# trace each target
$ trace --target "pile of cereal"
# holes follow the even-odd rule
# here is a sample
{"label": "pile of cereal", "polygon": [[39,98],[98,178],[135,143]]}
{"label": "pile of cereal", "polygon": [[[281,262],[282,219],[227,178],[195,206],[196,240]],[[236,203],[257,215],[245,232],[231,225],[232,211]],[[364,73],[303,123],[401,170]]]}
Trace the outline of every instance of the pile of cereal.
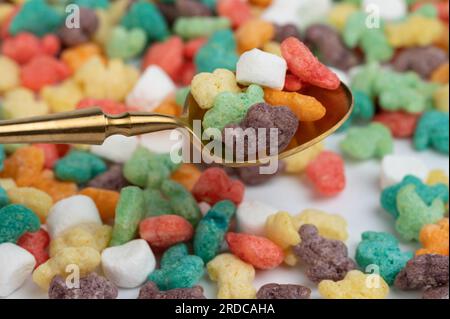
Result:
{"label": "pile of cereal", "polygon": [[[316,122],[325,116],[326,109],[318,100],[301,92],[311,86],[335,91],[342,81],[350,86],[355,99],[355,111],[341,129],[340,153],[329,150],[321,143],[280,162],[278,175],[261,175],[257,168],[227,169],[174,163],[162,147],[143,137],[112,136],[101,146],[39,144],[29,145],[0,145],[0,297],[10,296],[29,279],[54,299],[117,299],[121,288],[137,288],[139,299],[206,299],[202,279],[217,287],[217,298],[306,299],[316,290],[324,298],[389,298],[390,288],[421,291],[423,298],[449,299],[449,184],[446,170],[431,169],[419,159],[394,153],[395,139],[409,139],[417,152],[426,151],[449,157],[449,0],[436,1],[405,0],[355,0],[341,1],[321,0],[117,0],[0,1],[0,119],[5,120],[99,106],[105,113],[118,114],[131,109],[179,116],[188,92],[205,112],[202,128],[279,128],[278,152],[290,146],[301,122]],[[339,196],[346,187],[346,164],[379,161],[381,178],[380,206],[392,221],[392,233],[365,230],[353,254],[346,244],[349,234],[344,216],[307,208],[296,215],[244,196],[246,189],[280,175],[305,176],[297,183],[307,183],[319,199]],[[258,271],[270,271],[279,267],[292,267],[306,276],[307,282],[253,284]],[[406,250],[399,243],[420,242],[419,250]],[[82,276],[77,286],[68,285],[75,270]],[[369,9],[376,3],[382,16],[373,16]]]}

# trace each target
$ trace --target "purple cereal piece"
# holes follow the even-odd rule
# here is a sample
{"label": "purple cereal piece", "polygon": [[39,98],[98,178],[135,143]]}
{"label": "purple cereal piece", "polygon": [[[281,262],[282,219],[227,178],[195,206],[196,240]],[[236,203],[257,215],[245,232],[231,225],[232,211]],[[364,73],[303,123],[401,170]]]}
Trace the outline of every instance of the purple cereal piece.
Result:
{"label": "purple cereal piece", "polygon": [[301,37],[300,32],[296,25],[292,24],[286,24],[284,25],[276,25],[275,28],[275,34],[274,38],[277,42],[281,43],[282,42],[286,39],[290,37],[294,37],[300,40],[301,40]]}
{"label": "purple cereal piece", "polygon": [[169,26],[172,26],[178,18],[179,16],[178,11],[174,4],[169,4],[156,2],[155,4],[158,8],[160,12],[163,16],[167,22]]}
{"label": "purple cereal piece", "polygon": [[193,0],[177,0],[175,5],[178,15],[181,16],[191,17],[196,16],[211,16],[212,14],[211,10],[207,6],[200,2]]}
{"label": "purple cereal piece", "polygon": [[206,299],[203,293],[203,288],[200,286],[195,286],[191,288],[180,288],[164,291],[160,291],[155,283],[151,281],[149,281],[141,288],[139,294],[138,299]]}
{"label": "purple cereal piece", "polygon": [[447,284],[446,286],[436,287],[431,287],[426,289],[423,294],[423,299],[449,299],[449,287]]}
{"label": "purple cereal piece", "polygon": [[343,70],[347,70],[357,65],[361,62],[357,55],[351,50],[347,48],[343,42],[339,33],[328,25],[316,24],[308,28],[305,33],[305,43],[313,49],[317,49],[322,60],[327,64]]}
{"label": "purple cereal piece", "polygon": [[263,286],[258,290],[257,295],[257,299],[310,299],[311,290],[308,288],[300,285],[288,284],[277,284],[273,283],[271,284],[267,284]]}
{"label": "purple cereal piece", "polygon": [[406,49],[399,54],[393,61],[393,68],[398,71],[402,72],[409,71],[413,71],[419,74],[422,78],[427,79],[431,76],[432,72],[438,68],[442,64],[448,62],[448,57],[447,53],[443,50],[439,48],[432,46],[428,46],[426,47],[419,47]]}
{"label": "purple cereal piece", "polygon": [[80,28],[69,28],[65,25],[57,32],[62,42],[65,46],[70,47],[85,43],[89,41],[92,34],[94,34],[97,29],[99,24],[99,20],[95,12],[96,11],[81,7],[80,10]]}
{"label": "purple cereal piece", "polygon": [[249,167],[235,168],[235,172],[239,179],[247,185],[260,185],[267,182],[271,179],[279,174],[284,171],[285,167],[285,163],[279,160],[278,165],[278,170],[273,174],[260,174],[260,166],[253,166]]}
{"label": "purple cereal piece", "polygon": [[116,299],[118,295],[118,289],[107,279],[94,273],[92,273],[87,276],[80,279],[80,288],[67,288],[65,279],[60,276],[54,277],[50,285],[48,293],[50,299]]}
{"label": "purple cereal piece", "polygon": [[122,171],[122,165],[116,164],[110,167],[106,172],[97,176],[88,183],[89,187],[99,188],[117,191],[119,191],[124,187],[128,186],[129,182],[124,178]]}
{"label": "purple cereal piece", "polygon": [[299,231],[302,240],[301,243],[294,247],[294,253],[308,266],[307,275],[310,280],[317,283],[323,280],[329,280],[338,281],[343,279],[348,272],[357,268],[356,263],[348,257],[348,251],[346,246],[342,241],[328,239],[321,237],[317,229],[314,225],[302,225]]}
{"label": "purple cereal piece", "polygon": [[449,256],[426,254],[417,256],[416,256],[407,263],[405,267],[397,276],[395,280],[395,287],[404,290],[413,290],[425,288],[446,286],[449,282]]}

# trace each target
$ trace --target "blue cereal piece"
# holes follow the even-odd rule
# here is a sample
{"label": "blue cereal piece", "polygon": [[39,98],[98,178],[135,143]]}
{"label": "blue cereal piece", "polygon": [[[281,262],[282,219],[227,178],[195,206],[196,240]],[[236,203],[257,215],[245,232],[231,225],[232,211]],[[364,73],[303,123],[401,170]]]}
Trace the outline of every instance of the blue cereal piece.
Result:
{"label": "blue cereal piece", "polygon": [[431,148],[443,154],[449,154],[449,112],[430,111],[424,113],[419,120],[414,136],[414,148],[421,151]]}
{"label": "blue cereal piece", "polygon": [[414,255],[412,252],[402,252],[399,247],[399,242],[393,235],[383,232],[375,232],[369,231],[362,234],[362,239],[357,248],[355,258],[358,264],[363,270],[372,265],[375,265],[379,267],[379,273],[388,284],[392,285],[398,273],[404,268],[406,264]]}
{"label": "blue cereal piece", "polygon": [[16,243],[19,238],[26,232],[37,232],[40,228],[40,221],[38,216],[34,212],[22,205],[15,204],[6,206],[0,209],[0,244],[7,242]]}
{"label": "blue cereal piece", "polygon": [[201,258],[189,254],[186,244],[181,243],[173,246],[166,251],[162,256],[160,269],[153,271],[148,277],[148,281],[154,282],[160,290],[169,290],[179,288],[190,288],[197,284],[204,274],[204,264]]}
{"label": "blue cereal piece", "polygon": [[449,202],[449,190],[447,186],[443,184],[437,184],[430,186],[424,183],[418,178],[414,176],[410,175],[405,177],[400,183],[393,185],[384,189],[381,195],[381,206],[391,215],[396,219],[398,218],[399,214],[397,207],[397,197],[399,192],[404,186],[409,185],[415,185],[415,191],[426,205],[431,205],[435,199],[441,199],[445,204]]}
{"label": "blue cereal piece", "polygon": [[78,184],[83,184],[89,181],[98,175],[106,171],[107,167],[104,161],[95,155],[84,151],[72,150],[71,152],[57,162],[54,167],[55,174],[58,179],[65,181],[72,181]]}
{"label": "blue cereal piece", "polygon": [[226,200],[217,203],[211,208],[199,223],[196,229],[193,242],[194,251],[195,255],[199,256],[205,263],[205,264],[212,260],[219,252],[224,240],[225,233],[227,232],[230,225],[230,221],[236,211],[236,206],[230,201]]}
{"label": "blue cereal piece", "polygon": [[370,96],[364,92],[359,90],[353,90],[354,102],[354,109],[349,118],[339,130],[340,132],[347,130],[351,125],[355,121],[369,121],[373,119],[375,112],[375,106]]}

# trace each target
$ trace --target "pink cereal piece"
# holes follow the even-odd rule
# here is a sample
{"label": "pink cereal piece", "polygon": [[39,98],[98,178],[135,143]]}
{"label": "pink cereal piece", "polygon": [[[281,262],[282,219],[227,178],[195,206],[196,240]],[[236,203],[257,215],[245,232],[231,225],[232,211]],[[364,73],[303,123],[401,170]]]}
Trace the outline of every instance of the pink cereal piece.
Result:
{"label": "pink cereal piece", "polygon": [[223,200],[229,200],[238,205],[242,202],[244,194],[245,188],[244,184],[240,181],[231,179],[223,169],[219,168],[209,168],[203,172],[192,189],[192,193],[198,202],[205,202],[212,205]]}
{"label": "pink cereal piece", "polygon": [[10,37],[4,40],[2,47],[2,53],[15,61],[19,64],[25,64],[38,55],[48,55],[52,56],[57,54],[60,49],[60,42],[57,36],[53,35],[47,35],[41,39],[30,33],[24,32],[12,37]]}
{"label": "pink cereal piece", "polygon": [[313,183],[320,194],[327,196],[333,196],[338,194],[344,190],[346,183],[344,161],[338,154],[328,151],[324,151],[314,160],[307,166],[306,173],[308,177]]}
{"label": "pink cereal piece", "polygon": [[86,98],[82,100],[81,100],[76,107],[78,109],[83,109],[95,107],[98,107],[102,109],[102,111],[108,114],[119,114],[123,113],[127,111],[127,107],[122,103],[107,99],[102,99]]}
{"label": "pink cereal piece", "polygon": [[148,242],[153,249],[160,251],[178,243],[188,241],[193,237],[194,230],[192,225],[187,220],[180,216],[176,215],[161,215],[163,216],[150,217],[143,220],[139,226],[139,231],[140,237]]}
{"label": "pink cereal piece", "polygon": [[254,266],[255,268],[264,270],[276,268],[283,262],[284,258],[283,250],[267,238],[245,234],[228,232],[226,235],[226,240],[231,252],[242,260]]}
{"label": "pink cereal piece", "polygon": [[219,0],[217,4],[217,11],[219,16],[227,17],[231,22],[233,28],[237,28],[252,17],[251,8],[247,2],[242,0]]}
{"label": "pink cereal piece", "polygon": [[26,233],[19,238],[17,245],[23,248],[31,253],[35,257],[36,261],[35,269],[49,259],[49,256],[46,249],[50,242],[50,238],[48,234],[45,230],[41,229],[39,231],[32,233]]}
{"label": "pink cereal piece", "polygon": [[397,138],[408,138],[413,136],[419,119],[421,114],[412,114],[399,111],[392,112],[384,111],[382,113],[378,114],[374,117],[374,121],[382,124],[389,128],[393,136]]}
{"label": "pink cereal piece", "polygon": [[184,56],[188,59],[193,59],[196,55],[200,48],[204,46],[206,43],[208,39],[203,37],[199,38],[193,39],[185,43],[184,50]]}
{"label": "pink cereal piece", "polygon": [[71,72],[67,65],[53,57],[45,55],[40,55],[35,57],[21,68],[21,80],[23,86],[35,91],[39,91],[43,87],[46,85],[50,85],[55,84],[63,80],[69,76]]}
{"label": "pink cereal piece", "polygon": [[281,48],[282,54],[288,65],[288,69],[302,81],[323,88],[333,90],[337,89],[340,85],[340,81],[337,75],[320,62],[313,54],[306,45],[296,38],[292,37],[289,37],[281,43]]}
{"label": "pink cereal piece", "polygon": [[184,45],[182,39],[177,36],[172,36],[164,42],[160,43],[153,44],[148,50],[145,55],[142,62],[142,68],[145,69],[150,65],[158,65],[173,79],[177,78],[178,73],[182,66],[184,61],[184,57],[183,53],[184,49]]}

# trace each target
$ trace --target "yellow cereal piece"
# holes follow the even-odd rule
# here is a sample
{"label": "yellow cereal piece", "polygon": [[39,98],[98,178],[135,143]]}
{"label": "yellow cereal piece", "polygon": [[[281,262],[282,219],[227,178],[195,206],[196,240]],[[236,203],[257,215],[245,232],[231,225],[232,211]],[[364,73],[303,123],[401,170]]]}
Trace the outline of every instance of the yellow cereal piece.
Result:
{"label": "yellow cereal piece", "polygon": [[81,90],[76,83],[72,80],[67,80],[62,83],[58,85],[52,86],[45,86],[41,91],[41,95],[44,100],[49,106],[52,112],[61,112],[74,110],[79,101],[83,100],[83,94]]}
{"label": "yellow cereal piece", "polygon": [[435,91],[434,98],[434,103],[436,107],[439,111],[445,112],[449,112],[449,84],[442,86],[438,89]]}
{"label": "yellow cereal piece", "polygon": [[278,42],[270,41],[265,44],[262,49],[263,49],[263,51],[276,55],[281,57],[282,55],[281,51],[281,47],[279,43]]}
{"label": "yellow cereal piece", "polygon": [[328,15],[328,22],[333,26],[339,30],[343,30],[346,24],[349,17],[359,9],[354,5],[350,3],[339,3],[341,4],[336,4],[331,10]]}
{"label": "yellow cereal piece", "polygon": [[419,15],[412,15],[404,21],[390,23],[386,25],[385,31],[389,42],[394,48],[404,47],[423,46],[430,45],[439,40],[444,30],[444,26],[438,19],[430,18]]}
{"label": "yellow cereal piece", "polygon": [[26,117],[36,116],[43,115],[47,114],[49,109],[47,104],[43,101],[37,100],[33,91],[29,90],[25,88],[17,88],[7,92],[4,97],[2,110],[2,114],[4,119],[14,119]]}
{"label": "yellow cereal piece", "polygon": [[444,170],[436,169],[431,171],[430,172],[426,180],[426,184],[431,185],[439,184],[440,183],[447,185],[448,188],[449,184],[449,178]]}
{"label": "yellow cereal piece", "polygon": [[103,10],[96,10],[96,14],[98,19],[98,26],[96,32],[94,33],[93,40],[100,45],[105,46],[108,40],[113,27],[113,23],[110,21],[110,17],[108,15],[107,11]]}
{"label": "yellow cereal piece", "polygon": [[101,259],[100,253],[96,249],[88,247],[71,247],[62,249],[60,252],[43,264],[38,267],[33,273],[32,277],[34,282],[40,287],[46,291],[49,287],[52,278],[58,275],[66,277],[72,274],[75,275],[79,272],[80,278],[92,272],[100,265]]}
{"label": "yellow cereal piece", "polygon": [[7,190],[8,196],[12,204],[19,204],[23,205],[27,207],[37,214],[43,224],[46,222],[46,218],[48,214],[50,209],[53,205],[53,200],[51,196],[45,192],[36,188],[30,187],[21,187],[17,188],[11,188]]}
{"label": "yellow cereal piece", "polygon": [[319,210],[311,209],[307,209],[302,212],[298,215],[293,217],[293,221],[296,229],[300,229],[301,225],[308,224],[315,225],[318,229],[320,235],[326,238],[336,240],[345,241],[348,239],[347,224],[346,220],[342,216],[335,214],[329,214],[325,212]]}
{"label": "yellow cereal piece", "polygon": [[232,254],[226,253],[217,256],[207,264],[207,271],[209,276],[212,281],[216,281],[218,285],[218,290],[217,299],[254,299],[256,296],[256,290],[253,286],[253,281],[255,277],[255,270],[253,266],[244,262]]}
{"label": "yellow cereal piece", "polygon": [[130,65],[126,65],[121,59],[116,59],[110,60],[105,64],[99,56],[93,56],[74,73],[74,80],[81,88],[84,96],[99,99],[110,99],[121,102],[129,93],[135,84],[139,77],[139,71],[134,67]]}
{"label": "yellow cereal piece", "polygon": [[10,190],[9,189],[17,187],[15,181],[11,178],[0,178],[0,187],[1,187],[6,191]]}
{"label": "yellow cereal piece", "polygon": [[206,72],[198,74],[194,77],[191,83],[191,92],[196,101],[201,108],[205,109],[209,109],[213,107],[214,101],[216,97],[219,93],[226,92],[230,92],[237,93],[241,91],[237,84],[236,78],[234,73],[226,69],[218,69],[211,73],[206,73]]}
{"label": "yellow cereal piece", "polygon": [[343,280],[336,282],[329,280],[324,280],[319,283],[318,288],[320,294],[327,299],[383,299],[387,297],[389,293],[389,287],[382,277],[377,274],[365,274],[358,270],[354,270],[347,273],[346,277]]}
{"label": "yellow cereal piece", "polygon": [[0,56],[0,95],[20,85],[20,68],[18,64],[13,60],[5,56]]}
{"label": "yellow cereal piece", "polygon": [[65,231],[59,236],[51,241],[49,251],[50,257],[56,256],[62,250],[69,247],[89,247],[101,252],[107,247],[111,237],[112,231],[112,227],[107,225],[101,225],[88,223],[75,226]]}
{"label": "yellow cereal piece", "polygon": [[324,149],[324,143],[320,142],[307,149],[303,151],[293,155],[287,158],[283,159],[286,165],[285,171],[288,173],[301,173],[305,170],[309,163],[317,157]]}

